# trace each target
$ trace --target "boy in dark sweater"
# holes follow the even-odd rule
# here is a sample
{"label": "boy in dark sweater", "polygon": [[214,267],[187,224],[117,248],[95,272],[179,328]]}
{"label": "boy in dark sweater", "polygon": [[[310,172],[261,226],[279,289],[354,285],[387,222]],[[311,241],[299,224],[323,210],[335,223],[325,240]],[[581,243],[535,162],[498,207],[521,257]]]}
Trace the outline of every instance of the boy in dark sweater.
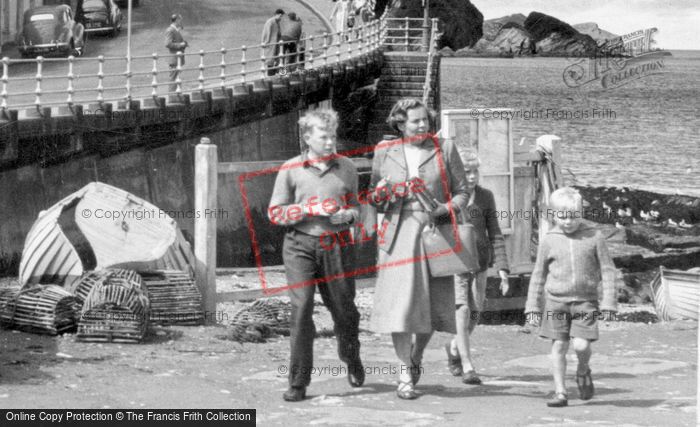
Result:
{"label": "boy in dark sweater", "polygon": [[565,383],[566,359],[570,337],[578,359],[576,379],[580,398],[585,401],[593,397],[594,390],[589,363],[592,352],[590,343],[598,339],[598,327],[596,321],[600,313],[598,302],[598,286],[602,279],[603,296],[600,308],[606,320],[610,320],[616,310],[615,283],[616,270],[610,257],[604,239],[599,232],[582,224],[583,204],[580,194],[570,187],[564,187],[553,192],[550,198],[550,204],[547,214],[553,216],[554,226],[539,243],[537,258],[530,282],[525,312],[530,323],[536,325],[541,323],[540,336],[552,340],[552,355],[555,390],[553,398],[546,403],[551,407],[567,406],[568,400]]}
{"label": "boy in dark sweater", "polygon": [[486,297],[487,271],[490,266],[495,266],[501,279],[500,287],[504,296],[508,291],[508,276],[509,270],[504,237],[499,226],[494,196],[491,191],[478,185],[480,160],[476,151],[469,150],[459,153],[465,168],[467,184],[470,195],[465,211],[460,214],[463,220],[472,224],[477,236],[477,245],[479,260],[479,271],[455,275],[455,296],[457,335],[445,347],[448,358],[448,367],[453,376],[461,376],[463,383],[473,385],[481,384],[481,380],[475,371],[471,356],[470,336],[478,323],[479,315],[483,310]]}

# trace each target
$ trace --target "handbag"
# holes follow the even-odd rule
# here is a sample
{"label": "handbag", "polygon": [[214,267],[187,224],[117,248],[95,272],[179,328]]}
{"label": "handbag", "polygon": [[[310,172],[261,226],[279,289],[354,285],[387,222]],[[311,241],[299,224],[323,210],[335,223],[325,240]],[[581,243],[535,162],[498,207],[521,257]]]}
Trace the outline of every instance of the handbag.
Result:
{"label": "handbag", "polygon": [[442,277],[471,272],[479,271],[478,253],[476,241],[476,232],[472,224],[456,224],[458,241],[455,238],[455,230],[452,223],[437,225],[431,221],[424,228],[421,234],[421,238],[426,257],[428,262],[429,272],[432,277]]}
{"label": "handbag", "polygon": [[[443,277],[470,272],[479,271],[479,254],[477,246],[477,234],[474,226],[463,219],[461,213],[456,217],[460,220],[456,225],[458,241],[455,237],[455,229],[452,223],[438,224],[431,220],[424,228],[421,233],[421,239],[428,264],[429,272],[432,277]],[[414,195],[428,213],[437,207],[434,199],[427,189]]]}

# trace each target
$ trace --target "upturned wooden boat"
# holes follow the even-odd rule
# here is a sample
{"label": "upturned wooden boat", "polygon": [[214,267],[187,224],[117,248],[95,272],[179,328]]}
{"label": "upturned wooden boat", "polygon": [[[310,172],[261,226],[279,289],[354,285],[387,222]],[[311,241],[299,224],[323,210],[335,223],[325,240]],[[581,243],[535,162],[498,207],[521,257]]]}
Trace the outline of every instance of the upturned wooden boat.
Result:
{"label": "upturned wooden boat", "polygon": [[25,287],[40,283],[58,284],[72,291],[77,285],[86,271],[110,268],[121,268],[139,271],[160,270],[178,270],[193,274],[194,257],[175,220],[155,206],[121,189],[99,182],[92,182],[41,213],[27,236],[20,266],[20,283]]}
{"label": "upturned wooden boat", "polygon": [[698,314],[700,306],[700,271],[696,272],[677,270],[671,270],[660,267],[659,271],[650,284],[653,293],[653,297],[658,317],[663,321],[682,319],[689,319],[698,320]]}

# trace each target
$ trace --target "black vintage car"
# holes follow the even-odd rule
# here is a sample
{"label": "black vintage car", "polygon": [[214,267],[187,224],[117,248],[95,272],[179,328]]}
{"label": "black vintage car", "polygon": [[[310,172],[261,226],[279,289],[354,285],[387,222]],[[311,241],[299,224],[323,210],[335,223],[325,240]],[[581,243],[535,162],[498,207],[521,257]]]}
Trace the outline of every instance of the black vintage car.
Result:
{"label": "black vintage car", "polygon": [[[128,6],[128,0],[115,0],[118,5],[123,8],[127,8]],[[139,5],[139,0],[132,0],[132,7],[138,7]]]}
{"label": "black vintage car", "polygon": [[85,34],[83,25],[75,21],[72,9],[66,5],[58,5],[54,6],[45,6],[31,9],[25,12],[24,15],[22,31],[18,34],[17,41],[18,50],[23,57],[58,55],[69,55],[80,56],[84,53],[85,43]]}
{"label": "black vintage car", "polygon": [[78,20],[84,25],[86,34],[107,34],[113,37],[121,31],[122,25],[122,12],[113,0],[84,0],[80,10]]}

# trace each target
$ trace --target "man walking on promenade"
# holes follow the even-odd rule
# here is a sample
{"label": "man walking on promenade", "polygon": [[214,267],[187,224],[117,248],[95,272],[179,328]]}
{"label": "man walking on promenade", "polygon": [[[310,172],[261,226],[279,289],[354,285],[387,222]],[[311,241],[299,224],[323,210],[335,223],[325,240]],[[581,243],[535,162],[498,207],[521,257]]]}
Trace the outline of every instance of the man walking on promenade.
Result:
{"label": "man walking on promenade", "polygon": [[[181,33],[183,26],[182,21],[184,20],[180,14],[173,14],[171,17],[171,25],[165,30],[165,45],[171,54],[169,64],[170,73],[169,76],[170,78],[169,93],[173,93],[177,91],[178,86],[177,81],[180,70],[185,63],[184,50],[188,47],[188,43],[184,39]],[[183,54],[178,55],[179,51]]]}
{"label": "man walking on promenade", "polygon": [[302,21],[294,12],[290,12],[280,21],[281,35],[281,39],[283,42],[284,64],[292,67],[297,61],[298,44],[302,34]]}
{"label": "man walking on promenade", "polygon": [[281,9],[276,9],[274,16],[267,20],[263,28],[261,41],[265,58],[265,62],[267,69],[267,75],[272,76],[276,74],[275,65],[278,53],[279,55],[279,41],[281,40],[280,21],[285,12]]}
{"label": "man walking on promenade", "polygon": [[267,215],[273,224],[287,226],[283,246],[283,258],[292,309],[290,338],[291,350],[289,369],[289,388],[282,397],[287,401],[300,401],[306,397],[306,388],[310,384],[313,365],[313,343],[316,329],[313,321],[314,297],[317,288],[333,319],[340,359],[347,364],[347,379],[352,387],[360,387],[364,383],[365,373],[360,358],[359,325],[360,315],[355,304],[355,279],[345,274],[353,269],[354,257],[353,244],[334,244],[334,242],[348,242],[351,225],[358,220],[360,214],[357,197],[348,197],[358,194],[358,174],[352,160],[335,153],[337,114],[331,110],[312,110],[299,120],[300,132],[308,148],[300,155],[285,162],[277,175]]}

